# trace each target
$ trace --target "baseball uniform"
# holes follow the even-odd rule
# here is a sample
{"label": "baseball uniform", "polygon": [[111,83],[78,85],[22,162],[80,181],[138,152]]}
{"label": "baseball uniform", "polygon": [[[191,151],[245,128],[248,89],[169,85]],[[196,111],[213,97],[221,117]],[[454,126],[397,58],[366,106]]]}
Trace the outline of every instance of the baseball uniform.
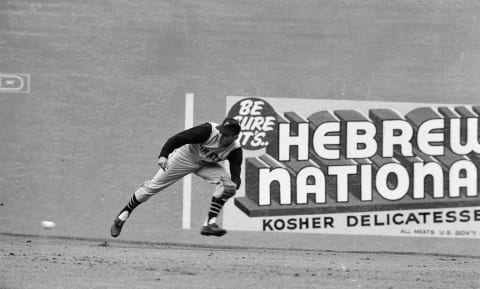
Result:
{"label": "baseball uniform", "polygon": [[[160,168],[152,179],[148,180],[134,193],[129,202],[116,218],[111,230],[112,236],[117,237],[120,233],[123,224],[137,206],[174,183],[186,175],[192,173],[215,185],[208,217],[201,231],[202,235],[210,235],[221,236],[227,232],[216,225],[216,218],[227,200],[234,195],[241,182],[240,176],[243,153],[241,146],[237,138],[240,131],[240,126],[236,120],[227,117],[220,125],[213,122],[205,123],[183,131],[169,138],[160,152],[159,159],[163,161]],[[228,160],[228,165],[223,161]]]}

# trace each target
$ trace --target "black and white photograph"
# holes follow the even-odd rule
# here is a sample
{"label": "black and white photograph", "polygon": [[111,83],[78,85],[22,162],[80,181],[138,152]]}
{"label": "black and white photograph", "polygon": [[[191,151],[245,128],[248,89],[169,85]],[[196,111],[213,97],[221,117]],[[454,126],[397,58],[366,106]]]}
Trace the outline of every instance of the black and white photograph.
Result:
{"label": "black and white photograph", "polygon": [[0,0],[0,289],[107,289],[111,288],[322,289],[480,289],[480,2],[472,0],[177,0],[84,0]]}

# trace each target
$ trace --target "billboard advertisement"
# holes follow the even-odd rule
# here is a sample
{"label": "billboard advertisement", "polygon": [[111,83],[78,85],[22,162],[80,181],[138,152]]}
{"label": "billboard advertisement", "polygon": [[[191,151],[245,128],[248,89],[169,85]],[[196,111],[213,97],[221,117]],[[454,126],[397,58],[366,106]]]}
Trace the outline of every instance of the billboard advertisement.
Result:
{"label": "billboard advertisement", "polygon": [[239,137],[244,150],[241,186],[233,200],[225,205],[223,223],[226,229],[234,230],[339,234],[480,238],[480,199],[478,195],[480,161],[479,126],[480,106],[473,105],[360,101],[317,99],[240,97],[230,96],[227,100],[227,115],[238,119],[243,129]]}

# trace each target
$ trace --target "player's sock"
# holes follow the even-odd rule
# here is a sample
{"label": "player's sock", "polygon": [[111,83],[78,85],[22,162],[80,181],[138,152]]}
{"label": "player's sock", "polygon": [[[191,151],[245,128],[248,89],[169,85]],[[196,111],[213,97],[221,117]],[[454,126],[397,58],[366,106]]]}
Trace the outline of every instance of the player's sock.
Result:
{"label": "player's sock", "polygon": [[139,202],[135,196],[135,194],[133,194],[128,204],[122,209],[120,215],[119,213],[119,218],[123,221],[124,221],[128,218],[131,213],[141,202]]}
{"label": "player's sock", "polygon": [[223,206],[226,202],[226,200],[217,198],[216,197],[212,197],[210,208],[207,219],[206,224],[206,225],[217,222],[216,221],[216,219],[220,212]]}

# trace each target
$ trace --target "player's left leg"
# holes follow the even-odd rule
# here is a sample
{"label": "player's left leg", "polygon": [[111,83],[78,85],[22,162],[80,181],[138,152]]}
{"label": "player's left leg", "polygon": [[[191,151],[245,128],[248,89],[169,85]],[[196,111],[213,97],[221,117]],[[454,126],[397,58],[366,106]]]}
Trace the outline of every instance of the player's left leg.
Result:
{"label": "player's left leg", "polygon": [[231,178],[228,172],[221,162],[213,165],[204,167],[195,173],[197,175],[211,183],[217,185],[211,199],[209,210],[208,214],[200,233],[207,236],[211,235],[220,237],[226,234],[228,232],[226,230],[218,226],[217,222],[217,218],[222,209],[224,205],[231,196],[224,193],[224,188],[222,180],[226,178]]}
{"label": "player's left leg", "polygon": [[182,150],[176,150],[170,154],[168,161],[168,167],[165,169],[159,169],[153,178],[144,182],[134,193],[126,205],[115,218],[112,226],[111,227],[111,233],[112,237],[117,237],[120,235],[123,225],[130,216],[135,208],[142,203],[143,203],[150,199],[151,197],[160,192],[180,179],[184,176],[197,170],[200,166],[196,163],[191,161],[191,159]]}

